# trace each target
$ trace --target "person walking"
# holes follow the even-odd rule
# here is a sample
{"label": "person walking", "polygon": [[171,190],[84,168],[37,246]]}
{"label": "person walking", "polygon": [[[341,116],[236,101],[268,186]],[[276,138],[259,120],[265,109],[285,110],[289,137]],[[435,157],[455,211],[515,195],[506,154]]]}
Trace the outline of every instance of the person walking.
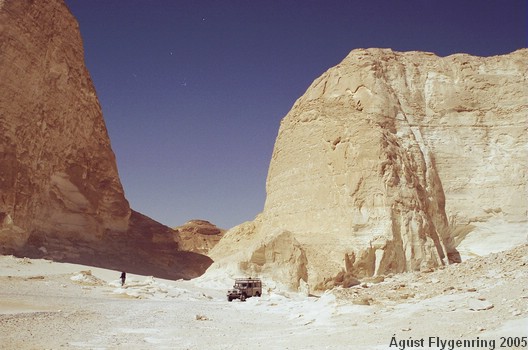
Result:
{"label": "person walking", "polygon": [[126,272],[122,272],[120,277],[121,281],[121,286],[124,286],[126,278]]}

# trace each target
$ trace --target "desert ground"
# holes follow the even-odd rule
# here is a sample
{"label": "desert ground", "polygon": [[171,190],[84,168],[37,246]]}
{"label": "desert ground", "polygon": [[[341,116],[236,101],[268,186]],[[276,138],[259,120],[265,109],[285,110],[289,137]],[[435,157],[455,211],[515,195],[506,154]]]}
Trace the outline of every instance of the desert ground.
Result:
{"label": "desert ground", "polygon": [[279,290],[271,281],[264,281],[266,286],[262,297],[249,299],[245,302],[226,300],[225,293],[232,283],[230,278],[216,274],[189,281],[173,281],[128,274],[124,288],[120,284],[120,272],[78,265],[9,256],[0,256],[0,348],[5,349],[348,349],[525,349],[528,335],[528,244],[523,243],[512,249],[469,259],[460,264],[447,266],[436,270],[401,274],[363,281],[361,285],[346,289],[335,289],[316,296]]}

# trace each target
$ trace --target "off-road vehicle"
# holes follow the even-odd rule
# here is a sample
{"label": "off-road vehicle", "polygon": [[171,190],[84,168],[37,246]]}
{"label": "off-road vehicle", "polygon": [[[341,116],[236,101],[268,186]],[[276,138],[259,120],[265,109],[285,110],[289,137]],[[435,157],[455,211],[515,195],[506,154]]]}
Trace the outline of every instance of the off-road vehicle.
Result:
{"label": "off-road vehicle", "polygon": [[227,293],[227,299],[230,303],[234,299],[240,299],[241,301],[245,301],[245,299],[253,296],[260,297],[262,294],[262,283],[259,278],[243,278],[235,279],[235,283],[232,290],[231,288]]}

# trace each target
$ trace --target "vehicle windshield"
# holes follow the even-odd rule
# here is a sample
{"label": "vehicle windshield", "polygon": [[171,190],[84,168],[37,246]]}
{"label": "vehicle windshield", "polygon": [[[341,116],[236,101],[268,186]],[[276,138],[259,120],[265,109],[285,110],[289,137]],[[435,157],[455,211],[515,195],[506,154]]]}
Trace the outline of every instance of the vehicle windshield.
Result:
{"label": "vehicle windshield", "polygon": [[235,282],[234,288],[239,289],[243,289],[247,288],[247,283],[245,283],[237,282],[236,284]]}

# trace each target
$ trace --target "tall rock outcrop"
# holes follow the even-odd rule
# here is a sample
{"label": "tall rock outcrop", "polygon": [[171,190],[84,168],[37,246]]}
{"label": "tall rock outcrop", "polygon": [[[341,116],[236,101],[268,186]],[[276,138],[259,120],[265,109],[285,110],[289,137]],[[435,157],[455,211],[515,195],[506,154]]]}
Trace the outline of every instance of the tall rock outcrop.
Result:
{"label": "tall rock outcrop", "polygon": [[84,64],[84,52],[77,22],[61,0],[30,1],[8,0],[0,2],[0,252],[50,257],[59,260],[85,262],[168,277],[193,277],[205,269],[211,260],[197,254],[178,252],[178,239],[174,240],[172,230],[131,210],[123,192],[110,142],[92,82]]}
{"label": "tall rock outcrop", "polygon": [[[454,241],[455,234],[466,231],[473,220],[486,220],[500,213],[504,220],[527,220],[527,130],[528,100],[527,85],[528,49],[520,50],[508,55],[485,58],[461,54],[441,58],[429,53],[417,52],[398,53],[388,49],[353,50],[342,62],[315,80],[282,121],[273,153],[266,184],[267,196],[264,211],[251,223],[232,229],[211,253],[216,266],[231,266],[241,272],[253,272],[256,265],[274,265],[275,272],[284,268],[269,259],[256,261],[253,257],[260,244],[283,231],[291,234],[290,248],[301,250],[306,257],[306,273],[310,288],[331,286],[337,275],[363,276],[425,269],[460,260]],[[295,287],[303,276],[295,271],[282,281]]]}
{"label": "tall rock outcrop", "polygon": [[186,251],[190,251],[202,254],[207,255],[212,248],[220,241],[226,231],[219,228],[215,225],[205,220],[191,220],[182,225],[174,228],[174,229],[179,237],[180,248]]}
{"label": "tall rock outcrop", "polygon": [[5,223],[9,222],[29,233],[34,229],[86,235],[88,239],[100,238],[106,230],[127,231],[130,209],[123,192],[100,107],[89,75],[84,65],[82,43],[76,22],[65,6],[58,1],[5,1],[0,11],[0,91],[1,119],[0,130],[1,144],[0,183],[1,197],[0,206]]}

